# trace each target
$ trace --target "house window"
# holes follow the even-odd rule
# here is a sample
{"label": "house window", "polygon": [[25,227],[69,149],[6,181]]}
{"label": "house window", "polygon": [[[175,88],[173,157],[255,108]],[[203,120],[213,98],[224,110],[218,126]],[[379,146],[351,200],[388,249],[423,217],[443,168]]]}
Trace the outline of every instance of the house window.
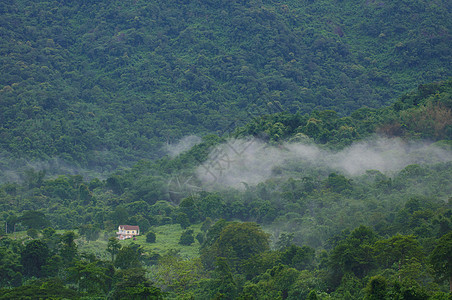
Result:
{"label": "house window", "polygon": [[129,231],[126,232],[129,233]]}

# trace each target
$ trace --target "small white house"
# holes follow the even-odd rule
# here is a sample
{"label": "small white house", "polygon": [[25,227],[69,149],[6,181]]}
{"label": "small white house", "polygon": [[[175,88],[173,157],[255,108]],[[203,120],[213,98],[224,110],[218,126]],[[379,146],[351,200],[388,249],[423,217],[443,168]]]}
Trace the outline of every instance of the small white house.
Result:
{"label": "small white house", "polygon": [[119,225],[117,234],[117,238],[120,240],[129,239],[127,238],[132,238],[135,236],[139,235],[139,226],[123,225]]}

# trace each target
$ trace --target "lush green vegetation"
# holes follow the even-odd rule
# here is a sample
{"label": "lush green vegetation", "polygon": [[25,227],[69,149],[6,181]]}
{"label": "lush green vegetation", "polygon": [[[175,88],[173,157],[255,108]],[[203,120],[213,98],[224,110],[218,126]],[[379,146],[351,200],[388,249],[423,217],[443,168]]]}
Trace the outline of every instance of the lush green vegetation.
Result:
{"label": "lush green vegetation", "polygon": [[[105,179],[86,179],[79,175],[48,176],[45,171],[29,169],[24,173],[22,182],[11,182],[0,185],[1,218],[8,233],[0,239],[2,257],[0,261],[2,293],[8,299],[35,294],[45,297],[76,297],[95,296],[116,299],[132,297],[139,299],[149,296],[173,298],[282,299],[447,299],[451,275],[450,257],[452,224],[451,189],[452,163],[446,159],[433,164],[416,163],[388,173],[370,169],[355,176],[335,171],[329,166],[316,165],[308,167],[296,161],[278,166],[269,178],[256,185],[246,185],[242,188],[228,187],[217,190],[202,190],[202,182],[194,175],[200,165],[211,157],[210,152],[226,140],[214,135],[206,135],[200,144],[176,157],[136,163],[132,168],[119,170]],[[257,118],[232,133],[236,137],[255,136],[266,140],[268,147],[284,147],[294,142],[317,143],[319,147],[336,150],[378,133],[411,141],[429,139],[431,152],[442,149],[450,154],[451,126],[451,80],[444,82],[420,86],[417,90],[402,96],[391,106],[379,109],[361,109],[345,118],[330,110],[313,112],[309,115],[278,113]],[[139,224],[142,235],[133,241],[118,242],[115,238],[109,239],[119,224]]]}
{"label": "lush green vegetation", "polygon": [[[450,299],[452,286],[452,158],[451,7],[449,1],[331,1],[235,1],[54,1],[14,0],[0,3],[0,209],[0,299],[163,299]],[[363,161],[375,159],[376,152],[349,152],[378,145],[381,136],[397,147],[388,148],[376,159],[387,160],[392,168],[373,168],[350,172],[322,159],[322,155]],[[203,137],[200,143],[174,157],[167,154],[165,147],[192,133]],[[121,242],[113,236],[119,224],[139,225],[141,236]],[[294,151],[314,151],[318,156],[311,160],[288,155]],[[252,158],[268,165],[266,170],[246,162]],[[400,162],[406,147],[414,159]],[[244,177],[268,172],[254,182]],[[238,163],[248,173],[232,172]],[[235,177],[236,185],[217,175]],[[235,153],[235,161],[226,156],[225,149]],[[252,152],[255,143],[263,152]],[[212,185],[203,175],[214,178]]]}
{"label": "lush green vegetation", "polygon": [[0,3],[0,25],[2,38],[0,42],[1,75],[0,82],[0,163],[3,169],[16,170],[30,160],[48,161],[50,169],[65,169],[61,161],[94,169],[98,172],[114,170],[117,166],[131,163],[142,158],[162,157],[161,143],[175,141],[185,135],[223,132],[237,122],[242,124],[253,117],[281,110],[304,114],[315,110],[332,109],[342,116],[365,106],[373,109],[391,103],[395,97],[414,88],[419,84],[447,79],[451,74],[451,11],[449,1],[374,1],[358,2],[349,0],[291,1],[171,1],[45,1],[16,0]]}

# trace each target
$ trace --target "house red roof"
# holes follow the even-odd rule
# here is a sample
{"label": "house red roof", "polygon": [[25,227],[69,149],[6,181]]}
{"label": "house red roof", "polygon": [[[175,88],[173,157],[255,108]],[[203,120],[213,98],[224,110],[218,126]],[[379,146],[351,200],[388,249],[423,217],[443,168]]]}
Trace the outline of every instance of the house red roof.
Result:
{"label": "house red roof", "polygon": [[123,225],[118,226],[123,230],[139,230],[139,226]]}

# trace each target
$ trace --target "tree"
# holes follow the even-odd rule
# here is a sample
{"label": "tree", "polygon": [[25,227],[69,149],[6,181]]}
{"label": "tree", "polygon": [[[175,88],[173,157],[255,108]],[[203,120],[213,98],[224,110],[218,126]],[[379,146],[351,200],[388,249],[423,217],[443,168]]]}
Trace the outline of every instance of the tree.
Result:
{"label": "tree", "polygon": [[231,270],[230,266],[228,264],[226,259],[222,257],[218,257],[216,261],[216,265],[213,274],[213,278],[211,284],[211,289],[216,299],[234,299],[238,289],[237,284],[234,279]]}
{"label": "tree", "polygon": [[22,271],[22,267],[19,262],[21,257],[16,253],[15,253],[9,249],[4,247],[0,247],[0,287],[10,287],[19,286],[22,280],[22,276],[21,271]]}
{"label": "tree", "polygon": [[119,251],[116,258],[115,262],[115,266],[118,268],[122,269],[137,268],[141,267],[140,257],[141,255],[141,248],[140,246],[133,243],[128,246],[122,247]]}
{"label": "tree", "polygon": [[42,275],[42,267],[46,264],[50,254],[48,247],[45,243],[39,240],[33,240],[27,244],[25,248],[21,253],[21,263],[23,267],[23,271],[24,275],[40,277]]}
{"label": "tree", "polygon": [[375,243],[375,251],[377,259],[386,267],[390,267],[394,263],[397,261],[399,272],[406,259],[412,258],[416,258],[420,260],[423,257],[422,248],[416,239],[413,235],[405,236],[399,234],[386,240],[380,240]]}
{"label": "tree", "polygon": [[39,187],[42,185],[44,177],[45,177],[46,173],[46,171],[45,170],[41,170],[36,172],[33,168],[29,168],[31,169],[27,169],[24,173],[24,180],[28,185],[29,188]]}
{"label": "tree", "polygon": [[188,246],[194,243],[193,230],[189,229],[190,230],[185,230],[182,234],[180,238],[179,244]]}
{"label": "tree", "polygon": [[114,260],[115,256],[119,251],[121,249],[121,245],[116,237],[110,237],[108,242],[106,251],[110,253],[112,258],[112,263]]}
{"label": "tree", "polygon": [[345,176],[336,174],[337,173],[330,173],[326,181],[326,184],[328,188],[335,192],[340,193],[345,190],[347,189],[351,189],[352,188],[351,184],[351,180],[347,179]]}
{"label": "tree", "polygon": [[35,239],[39,236],[39,232],[35,229],[33,228],[31,228],[27,230],[27,235],[34,239]]}
{"label": "tree", "polygon": [[15,215],[11,215],[7,217],[6,222],[7,233],[11,233],[15,232],[16,228],[16,224],[19,223],[20,223],[20,217],[19,217]]}
{"label": "tree", "polygon": [[22,286],[11,289],[10,288],[0,291],[0,299],[4,300],[19,299],[76,299],[80,297],[80,296],[77,292],[70,288],[67,288],[60,279],[54,278],[44,281],[38,280]]}
{"label": "tree", "polygon": [[147,233],[146,236],[146,242],[149,243],[155,243],[156,241],[156,234],[153,232],[151,231]]}
{"label": "tree", "polygon": [[123,224],[127,224],[129,217],[127,210],[122,206],[117,206],[110,216],[110,220],[111,220],[117,224],[119,223],[119,225]]}
{"label": "tree", "polygon": [[174,292],[181,296],[188,290],[198,286],[205,277],[206,273],[199,258],[189,260],[183,259],[175,255],[168,254],[163,256],[159,259],[157,271],[155,279],[164,290]]}
{"label": "tree", "polygon": [[[269,269],[263,274],[257,277],[252,281],[257,283],[256,284],[248,283],[244,286],[242,295],[244,299],[284,299],[288,298],[290,292],[300,274],[300,272],[285,265],[279,264]],[[305,299],[305,297],[301,298],[292,298],[293,299]]]}
{"label": "tree", "polygon": [[345,273],[352,272],[359,278],[364,277],[371,270],[374,265],[374,253],[373,246],[375,239],[375,234],[371,229],[365,226],[360,226],[353,231],[347,238],[339,243],[332,251],[330,257],[330,266],[332,270],[332,277],[336,284],[339,284],[340,280]]}
{"label": "tree", "polygon": [[113,175],[107,179],[106,183],[106,187],[112,190],[115,194],[120,195],[125,191],[121,182],[121,177],[117,175]]}
{"label": "tree", "polygon": [[289,233],[291,234],[285,233],[281,233],[277,242],[276,243],[276,247],[277,249],[282,251],[289,247],[292,244],[294,236],[294,233]]}
{"label": "tree", "polygon": [[373,276],[369,281],[365,290],[366,294],[365,299],[368,300],[376,300],[385,299],[386,297],[387,282],[385,278],[381,276]]}
{"label": "tree", "polygon": [[281,261],[282,263],[301,271],[301,270],[309,268],[312,264],[314,260],[315,256],[315,250],[307,246],[300,247],[295,245],[292,245],[282,252],[281,257]]}
{"label": "tree", "polygon": [[119,270],[115,276],[117,282],[115,285],[111,294],[111,299],[119,300],[120,299],[132,299],[136,300],[143,299],[153,299],[158,300],[163,299],[164,293],[158,288],[152,285],[152,284],[145,276],[145,270],[141,268],[130,268],[132,269]]}
{"label": "tree", "polygon": [[430,256],[430,260],[436,272],[437,277],[441,280],[449,280],[449,284],[450,292],[452,292],[452,232],[449,232],[440,238],[436,246],[433,250]]}
{"label": "tree", "polygon": [[22,215],[20,219],[21,223],[29,229],[31,228],[38,229],[42,229],[48,226],[49,222],[44,213],[37,211],[25,211]]}
{"label": "tree", "polygon": [[93,196],[90,190],[89,191],[89,187],[82,183],[79,187],[79,198],[81,202],[85,205],[89,204],[89,203],[93,198]]}
{"label": "tree", "polygon": [[56,233],[55,229],[51,228],[52,227],[48,227],[44,229],[41,232],[43,236],[42,236],[41,240],[46,243],[51,251],[54,251],[60,241],[60,235]]}
{"label": "tree", "polygon": [[198,202],[198,206],[200,214],[204,217],[204,218],[209,216],[210,217],[217,218],[222,216],[225,204],[224,201],[220,195],[215,193],[209,193],[203,192],[202,194],[201,192],[201,197]]}
{"label": "tree", "polygon": [[77,246],[75,242],[76,235],[73,231],[68,231],[63,234],[60,239],[61,241],[60,250],[60,254],[63,259],[64,264],[68,265],[69,264],[74,260],[77,255]]}
{"label": "tree", "polygon": [[176,216],[176,220],[175,221],[181,225],[182,229],[185,229],[190,226],[190,221],[188,217],[185,213],[180,213]]}
{"label": "tree", "polygon": [[196,236],[196,240],[200,243],[198,244],[203,244],[204,238],[204,234],[201,232],[199,232]]}
{"label": "tree", "polygon": [[69,273],[69,280],[75,282],[78,286],[79,291],[88,293],[91,295],[101,295],[105,293],[108,289],[107,280],[110,278],[106,275],[107,269],[103,267],[99,266],[97,261],[93,262],[76,261],[73,267],[68,268],[67,270]]}
{"label": "tree", "polygon": [[201,229],[203,232],[207,232],[212,225],[213,222],[212,221],[210,217],[207,217],[203,223],[202,222]]}
{"label": "tree", "polygon": [[[215,241],[212,246],[204,250],[202,257],[204,263],[210,264],[211,257],[225,257],[231,267],[235,268],[243,261],[250,258],[255,255],[263,252],[269,249],[269,235],[261,230],[259,226],[255,223],[240,223],[236,222],[225,226],[221,231],[218,238]],[[211,228],[215,228],[216,224]]]}
{"label": "tree", "polygon": [[179,205],[180,210],[187,215],[190,220],[191,224],[199,219],[199,214],[198,209],[196,206],[196,202],[198,199],[192,196],[189,197],[185,198],[184,198]]}
{"label": "tree", "polygon": [[98,239],[99,237],[100,232],[100,228],[97,227],[92,225],[93,224],[84,224],[79,227],[79,234],[85,236],[88,242],[89,241],[94,241]]}

